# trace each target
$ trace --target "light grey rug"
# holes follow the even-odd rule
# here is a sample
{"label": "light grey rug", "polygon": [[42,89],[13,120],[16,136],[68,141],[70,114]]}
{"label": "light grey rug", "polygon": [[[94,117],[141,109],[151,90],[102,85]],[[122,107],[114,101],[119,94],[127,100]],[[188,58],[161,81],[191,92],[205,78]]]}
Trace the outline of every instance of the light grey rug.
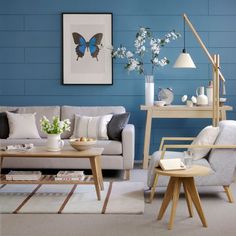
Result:
{"label": "light grey rug", "polygon": [[123,181],[125,182],[104,182],[104,191],[101,191],[101,201],[97,200],[95,189],[94,185],[44,185],[40,186],[38,185],[6,185],[0,189],[0,213],[69,213],[102,214],[142,214],[144,211],[144,184],[140,182]]}

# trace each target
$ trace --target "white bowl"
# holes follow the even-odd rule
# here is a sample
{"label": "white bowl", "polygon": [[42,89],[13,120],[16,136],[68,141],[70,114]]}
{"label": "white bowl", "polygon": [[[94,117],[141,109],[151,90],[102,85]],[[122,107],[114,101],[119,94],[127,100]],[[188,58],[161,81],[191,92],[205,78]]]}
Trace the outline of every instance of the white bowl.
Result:
{"label": "white bowl", "polygon": [[71,139],[69,142],[71,146],[75,149],[79,151],[82,151],[87,150],[91,148],[96,144],[96,140],[90,141],[80,141],[76,139]]}
{"label": "white bowl", "polygon": [[154,105],[157,106],[161,107],[165,105],[167,103],[164,101],[154,101]]}

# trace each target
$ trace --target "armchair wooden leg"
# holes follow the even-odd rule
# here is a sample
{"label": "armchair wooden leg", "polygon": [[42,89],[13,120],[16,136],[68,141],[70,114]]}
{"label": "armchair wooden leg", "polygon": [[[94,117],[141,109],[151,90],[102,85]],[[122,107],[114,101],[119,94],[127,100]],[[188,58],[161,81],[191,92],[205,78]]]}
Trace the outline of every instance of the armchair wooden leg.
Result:
{"label": "armchair wooden leg", "polygon": [[124,173],[123,179],[125,180],[129,180],[130,178],[130,169],[126,169],[125,168]]}
{"label": "armchair wooden leg", "polygon": [[156,188],[158,181],[158,175],[156,172],[155,175],[153,186],[152,186],[149,200],[149,203],[152,203],[154,196]]}
{"label": "armchair wooden leg", "polygon": [[224,189],[230,203],[233,203],[234,201],[234,199],[231,191],[230,186],[223,186]]}

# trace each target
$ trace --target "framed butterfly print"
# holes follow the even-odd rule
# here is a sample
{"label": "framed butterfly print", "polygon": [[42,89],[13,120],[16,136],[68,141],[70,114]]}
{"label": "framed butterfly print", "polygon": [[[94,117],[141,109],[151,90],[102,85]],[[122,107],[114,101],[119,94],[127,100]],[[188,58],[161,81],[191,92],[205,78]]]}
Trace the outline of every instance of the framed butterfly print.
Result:
{"label": "framed butterfly print", "polygon": [[62,13],[62,31],[63,53],[63,84],[78,84],[93,85],[97,84],[106,85],[111,85],[113,81],[111,48],[112,44],[112,13]]}

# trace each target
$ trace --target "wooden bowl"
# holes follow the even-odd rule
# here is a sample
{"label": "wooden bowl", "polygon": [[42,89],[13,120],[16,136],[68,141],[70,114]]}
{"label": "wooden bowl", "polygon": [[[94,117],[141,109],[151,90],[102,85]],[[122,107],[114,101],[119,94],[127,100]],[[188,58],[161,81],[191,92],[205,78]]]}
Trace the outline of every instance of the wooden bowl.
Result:
{"label": "wooden bowl", "polygon": [[82,151],[87,150],[91,148],[96,144],[96,140],[90,141],[80,141],[76,139],[71,139],[69,142],[71,146],[75,149],[79,151]]}

